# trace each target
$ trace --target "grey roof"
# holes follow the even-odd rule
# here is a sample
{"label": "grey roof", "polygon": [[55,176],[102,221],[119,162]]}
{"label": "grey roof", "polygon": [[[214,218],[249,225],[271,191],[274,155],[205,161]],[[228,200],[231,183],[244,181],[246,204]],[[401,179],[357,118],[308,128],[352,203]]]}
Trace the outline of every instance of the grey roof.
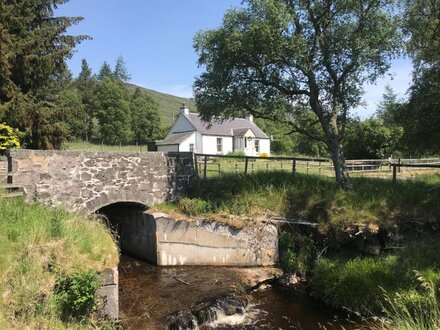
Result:
{"label": "grey roof", "polygon": [[254,134],[256,138],[268,139],[268,137],[256,124],[252,122],[247,119],[240,118],[220,120],[209,123],[203,122],[198,113],[191,113],[187,114],[183,114],[189,121],[199,133],[207,135],[231,136],[236,135],[234,130],[241,129],[251,129]]}
{"label": "grey roof", "polygon": [[[236,136],[242,136],[249,130],[253,130],[249,128],[240,128],[238,129],[233,129],[233,135]],[[255,136],[255,133],[253,132],[254,134]]]}
{"label": "grey roof", "polygon": [[156,145],[178,145],[191,135],[193,134],[193,131],[189,131],[191,132],[176,133],[172,133],[167,136],[164,140],[156,141]]}

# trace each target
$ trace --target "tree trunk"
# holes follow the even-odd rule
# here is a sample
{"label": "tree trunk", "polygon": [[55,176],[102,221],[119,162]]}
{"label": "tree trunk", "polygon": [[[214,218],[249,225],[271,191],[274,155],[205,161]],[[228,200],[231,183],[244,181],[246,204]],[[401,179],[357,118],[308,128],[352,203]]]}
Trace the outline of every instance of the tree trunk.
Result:
{"label": "tree trunk", "polygon": [[335,171],[336,181],[339,186],[346,190],[352,189],[352,183],[348,171],[345,158],[343,154],[342,144],[341,144],[339,136],[337,134],[335,135],[332,134],[331,136],[327,136],[328,143],[328,147],[332,157],[334,169]]}

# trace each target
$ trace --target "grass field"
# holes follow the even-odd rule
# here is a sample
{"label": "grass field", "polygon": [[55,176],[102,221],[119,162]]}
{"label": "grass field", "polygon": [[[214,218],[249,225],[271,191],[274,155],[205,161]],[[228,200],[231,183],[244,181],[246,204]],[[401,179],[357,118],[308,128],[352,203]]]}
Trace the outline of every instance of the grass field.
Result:
{"label": "grass field", "polygon": [[148,150],[147,145],[112,145],[97,144],[93,143],[84,141],[77,141],[73,142],[68,142],[66,145],[66,150],[77,151],[128,151],[132,152],[136,151],[141,152],[147,152]]}

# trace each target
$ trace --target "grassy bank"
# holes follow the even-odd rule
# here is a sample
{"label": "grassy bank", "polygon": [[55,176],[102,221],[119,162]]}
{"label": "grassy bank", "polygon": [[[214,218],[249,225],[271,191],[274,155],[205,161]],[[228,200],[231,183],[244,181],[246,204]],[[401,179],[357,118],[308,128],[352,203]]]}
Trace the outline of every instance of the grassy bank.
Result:
{"label": "grassy bank", "polygon": [[333,178],[319,176],[299,174],[293,176],[289,173],[276,172],[250,174],[246,176],[237,174],[225,175],[220,178],[209,178],[194,186],[190,193],[190,199],[184,199],[179,202],[160,206],[159,210],[180,212],[192,216],[202,215],[207,217],[222,218],[227,219],[231,216],[256,217],[268,215],[277,215],[297,219],[301,219],[319,223],[321,228],[324,232],[330,226],[347,226],[355,224],[389,226],[401,221],[415,220],[423,222],[436,222],[440,220],[440,189],[430,190],[440,184],[440,174],[428,175],[421,175],[411,179],[399,181],[394,185],[390,180],[370,178],[353,178],[354,190],[349,192],[344,191],[337,187]]}
{"label": "grassy bank", "polygon": [[[179,201],[159,206],[159,210],[189,217],[204,217],[242,225],[254,218],[276,215],[319,223],[318,227],[322,233],[359,225],[374,229],[404,227],[408,231],[415,225],[418,229],[411,232],[406,240],[395,249],[376,257],[366,257],[355,251],[329,251],[326,241],[316,242],[311,234],[280,234],[280,250],[281,264],[287,272],[298,272],[309,279],[309,289],[314,296],[337,308],[344,308],[366,315],[388,316],[388,322],[368,324],[369,329],[438,329],[440,324],[440,257],[438,253],[440,234],[424,232],[421,228],[437,228],[440,221],[440,174],[419,175],[393,184],[391,180],[370,178],[353,178],[354,189],[349,192],[339,189],[332,178],[279,172],[251,173],[246,176],[237,174],[225,175],[220,178],[210,178],[195,185],[190,193],[190,198],[184,198]],[[230,220],[236,218],[244,219],[238,223]]]}
{"label": "grassy bank", "polygon": [[421,329],[432,330],[440,328],[440,257],[437,251],[440,246],[436,243],[420,240],[416,242],[411,243],[394,253],[375,257],[341,258],[342,257],[322,258],[317,260],[310,281],[310,288],[312,295],[338,308],[344,307],[367,316],[376,315],[386,316],[388,322],[375,322],[368,325],[370,329]]}
{"label": "grassy bank", "polygon": [[97,286],[94,274],[108,267],[115,267],[118,262],[118,252],[111,235],[103,224],[55,209],[34,205],[30,205],[19,199],[12,200],[0,200],[0,329],[31,327],[29,328],[60,328],[85,326],[90,322],[88,313],[93,309],[95,302],[93,293]]}

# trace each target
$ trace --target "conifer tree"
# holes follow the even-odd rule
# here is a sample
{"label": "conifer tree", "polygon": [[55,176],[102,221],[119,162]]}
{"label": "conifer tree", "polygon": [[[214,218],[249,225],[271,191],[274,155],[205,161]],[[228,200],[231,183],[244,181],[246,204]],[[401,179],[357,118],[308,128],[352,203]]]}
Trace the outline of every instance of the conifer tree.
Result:
{"label": "conifer tree", "polygon": [[80,96],[83,107],[85,112],[86,120],[84,133],[84,137],[87,142],[92,136],[94,129],[94,119],[96,115],[95,101],[94,97],[94,93],[96,86],[96,78],[93,76],[92,71],[89,66],[86,59],[82,60],[81,70],[75,82],[76,87]]}
{"label": "conifer tree", "polygon": [[83,19],[79,17],[54,17],[54,10],[69,0],[28,0],[26,1],[2,1],[0,13],[0,104],[2,119],[12,126],[26,132],[25,139],[26,145],[33,148],[59,148],[66,137],[65,125],[61,122],[52,101],[59,91],[59,81],[63,81],[67,66],[65,60],[72,55],[72,51],[76,44],[87,38],[86,36],[71,36],[66,34],[67,29]]}
{"label": "conifer tree", "polygon": [[131,77],[131,76],[128,72],[127,67],[126,69],[126,64],[122,56],[119,56],[116,61],[115,68],[114,73],[113,71],[113,76],[117,79],[122,80],[120,81],[126,82],[130,81]]}
{"label": "conifer tree", "polygon": [[101,67],[98,74],[98,80],[102,80],[106,77],[112,78],[113,77],[113,73],[109,64],[105,61],[104,62]]}

